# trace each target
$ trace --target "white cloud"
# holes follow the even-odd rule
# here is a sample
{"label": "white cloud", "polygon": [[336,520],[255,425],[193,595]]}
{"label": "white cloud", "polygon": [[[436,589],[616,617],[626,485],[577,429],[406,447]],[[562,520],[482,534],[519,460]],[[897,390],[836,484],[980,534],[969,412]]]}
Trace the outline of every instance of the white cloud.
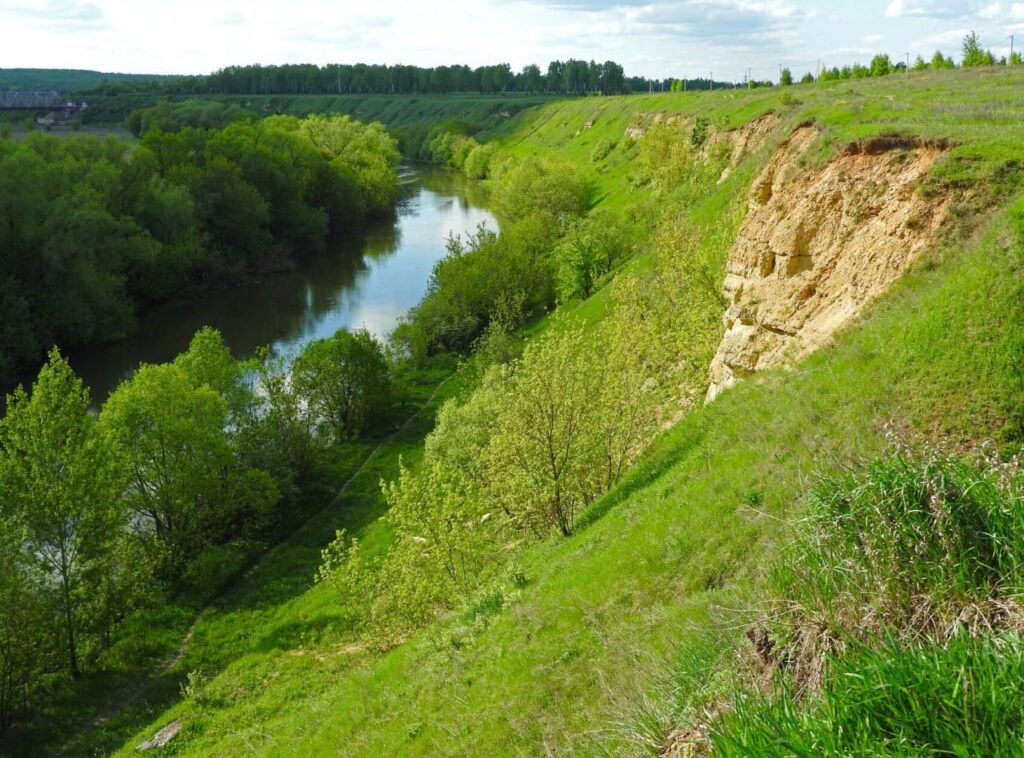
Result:
{"label": "white cloud", "polygon": [[[459,63],[475,66],[506,61],[516,68],[557,58],[612,59],[623,63],[628,73],[662,77],[715,69],[716,77],[740,80],[749,67],[758,79],[775,75],[780,63],[802,70],[814,70],[819,58],[830,65],[866,61],[877,51],[901,58],[905,50],[929,54],[939,45],[946,53],[957,48],[966,29],[1014,31],[1010,16],[1024,22],[1024,0],[862,0],[858,3],[805,0],[446,0],[442,3],[403,0],[174,0],[0,0],[0,67],[66,67],[160,73],[204,73],[233,63],[407,63],[426,66]],[[1000,17],[981,23],[980,14],[998,6]]]}
{"label": "white cloud", "polygon": [[1001,3],[996,2],[979,10],[979,16],[984,19],[990,19],[995,18],[1001,15],[1002,11]]}
{"label": "white cloud", "polygon": [[884,15],[891,18],[910,17],[940,19],[964,18],[978,12],[977,3],[967,3],[956,0],[891,0]]}

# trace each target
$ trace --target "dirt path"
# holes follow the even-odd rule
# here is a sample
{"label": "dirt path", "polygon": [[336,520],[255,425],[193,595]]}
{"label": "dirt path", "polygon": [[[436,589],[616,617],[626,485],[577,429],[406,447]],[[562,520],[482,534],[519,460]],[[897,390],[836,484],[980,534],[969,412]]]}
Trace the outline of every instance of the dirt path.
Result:
{"label": "dirt path", "polygon": [[[152,672],[126,689],[117,700],[110,704],[61,745],[58,754],[64,754],[89,732],[112,720],[147,691],[154,683],[167,674],[183,659],[196,629],[207,614],[217,603],[238,589],[260,569],[268,558],[282,543],[278,543],[264,552],[256,562],[238,579],[204,606],[196,616],[178,647]],[[445,384],[456,375],[452,373],[437,385],[428,399],[394,431],[372,449],[356,470],[342,485],[328,506],[313,514],[293,531],[293,535],[299,533],[326,510],[336,505],[345,495],[350,486],[364,471],[381,450],[409,427],[433,402]]]}

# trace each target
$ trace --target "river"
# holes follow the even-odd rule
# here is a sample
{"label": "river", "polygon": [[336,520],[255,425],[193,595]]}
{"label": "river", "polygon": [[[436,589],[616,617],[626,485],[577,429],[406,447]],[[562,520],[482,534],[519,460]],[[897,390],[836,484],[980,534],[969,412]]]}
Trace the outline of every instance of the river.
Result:
{"label": "river", "polygon": [[177,299],[144,314],[130,337],[99,348],[71,353],[69,360],[99,402],[106,398],[121,380],[130,377],[139,364],[167,362],[186,349],[194,333],[204,325],[218,328],[237,359],[251,356],[257,347],[269,344],[277,353],[293,353],[312,340],[331,335],[340,328],[363,329],[384,338],[424,295],[434,263],[445,254],[445,241],[449,234],[467,234],[483,222],[493,229],[498,227],[493,215],[484,208],[483,188],[454,172],[425,164],[402,165],[403,196],[394,221],[376,224],[334,244],[329,252],[305,257],[293,271],[271,275],[239,287],[203,293],[194,299]]}

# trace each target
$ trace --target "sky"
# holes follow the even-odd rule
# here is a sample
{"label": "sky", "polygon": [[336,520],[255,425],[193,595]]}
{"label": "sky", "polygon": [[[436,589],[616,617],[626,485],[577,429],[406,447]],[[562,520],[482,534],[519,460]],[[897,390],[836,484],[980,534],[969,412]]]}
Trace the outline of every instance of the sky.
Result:
{"label": "sky", "polygon": [[462,63],[473,66],[506,62],[518,70],[527,64],[567,58],[614,60],[624,65],[628,75],[743,80],[748,68],[755,79],[777,79],[779,64],[789,66],[797,76],[818,66],[866,62],[879,51],[897,60],[935,52],[957,53],[963,36],[973,29],[997,56],[1007,55],[1013,33],[1017,49],[1024,48],[1024,2],[929,0],[859,0],[841,3],[788,0],[419,0],[159,0],[0,0],[0,67],[77,68],[140,73],[200,74],[228,65],[252,63],[400,63],[427,66]]}

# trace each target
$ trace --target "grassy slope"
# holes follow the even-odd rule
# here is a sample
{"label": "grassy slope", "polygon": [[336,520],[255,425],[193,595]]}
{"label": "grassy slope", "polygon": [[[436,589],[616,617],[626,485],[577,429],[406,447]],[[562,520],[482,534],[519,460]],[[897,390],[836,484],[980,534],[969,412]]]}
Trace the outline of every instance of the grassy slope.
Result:
{"label": "grassy slope", "polygon": [[[514,95],[467,95],[418,95],[398,96],[376,95],[236,95],[212,96],[217,100],[241,106],[259,115],[282,113],[303,117],[312,113],[343,113],[366,122],[378,121],[393,129],[419,124],[432,124],[448,120],[463,120],[478,124],[499,124],[509,116],[527,108],[551,101],[552,96]],[[92,96],[89,100],[90,107],[85,120],[90,124],[120,124],[130,112],[169,99],[178,100],[189,99],[183,96],[172,97],[148,94],[111,96]]]}
{"label": "grassy slope", "polygon": [[[701,627],[712,621],[725,648],[737,637],[760,570],[799,507],[798,496],[813,471],[879,450],[886,424],[967,444],[993,434],[1012,444],[1019,397],[1022,254],[1001,210],[977,218],[974,235],[954,237],[891,289],[859,324],[792,372],[772,371],[742,384],[666,432],[620,486],[595,506],[588,527],[568,540],[551,540],[526,551],[520,562],[529,581],[517,602],[497,612],[484,606],[447,618],[381,658],[349,646],[329,589],[317,586],[291,598],[260,621],[224,615],[225,628],[250,640],[241,645],[209,637],[213,679],[198,697],[160,713],[125,744],[124,752],[176,716],[188,717],[177,751],[198,754],[535,754],[547,751],[620,751],[634,733],[662,736],[687,698],[668,689],[674,659],[706,636]],[[1013,175],[1005,162],[1024,158],[1024,119],[1017,96],[1024,73],[1002,71],[930,75],[793,90],[804,104],[782,108],[791,123],[814,116],[833,145],[891,130],[965,142],[937,171],[945,181]],[[637,110],[707,114],[716,123],[735,126],[779,104],[780,93],[755,92],[712,95],[673,95],[559,103],[526,114],[498,135],[517,152],[558,152],[589,166],[589,152],[600,138],[619,138]],[[628,167],[617,165],[614,151],[596,182],[609,203],[627,203]],[[690,215],[712,215],[754,175],[751,165]],[[594,128],[575,133],[600,110]]]}

